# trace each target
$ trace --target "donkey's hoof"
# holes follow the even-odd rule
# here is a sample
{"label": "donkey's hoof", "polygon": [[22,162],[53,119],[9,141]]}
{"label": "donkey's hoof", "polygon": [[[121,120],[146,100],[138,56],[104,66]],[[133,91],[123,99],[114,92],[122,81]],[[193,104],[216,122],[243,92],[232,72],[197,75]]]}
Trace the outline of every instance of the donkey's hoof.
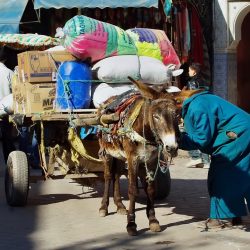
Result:
{"label": "donkey's hoof", "polygon": [[133,236],[137,236],[138,232],[137,231],[137,225],[134,223],[128,223],[127,228],[128,235]]}
{"label": "donkey's hoof", "polygon": [[160,232],[161,230],[161,229],[160,225],[158,221],[153,221],[155,222],[151,222],[149,225],[150,230],[153,232]]}
{"label": "donkey's hoof", "polygon": [[105,209],[99,209],[99,215],[100,217],[104,217],[108,215],[108,211]]}
{"label": "donkey's hoof", "polygon": [[128,210],[127,212],[126,208],[118,208],[117,211],[118,214],[123,215],[127,215],[128,214]]}

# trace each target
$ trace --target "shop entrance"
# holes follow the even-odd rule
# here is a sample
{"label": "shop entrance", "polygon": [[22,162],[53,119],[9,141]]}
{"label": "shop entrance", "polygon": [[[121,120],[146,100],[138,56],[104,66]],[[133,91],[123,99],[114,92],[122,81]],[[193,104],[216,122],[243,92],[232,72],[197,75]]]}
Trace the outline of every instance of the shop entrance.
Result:
{"label": "shop entrance", "polygon": [[237,101],[238,99],[237,105],[246,111],[250,113],[250,59],[250,31],[249,33],[250,27],[250,11],[245,17],[242,23],[241,30],[241,40],[238,45],[237,52],[237,85]]}

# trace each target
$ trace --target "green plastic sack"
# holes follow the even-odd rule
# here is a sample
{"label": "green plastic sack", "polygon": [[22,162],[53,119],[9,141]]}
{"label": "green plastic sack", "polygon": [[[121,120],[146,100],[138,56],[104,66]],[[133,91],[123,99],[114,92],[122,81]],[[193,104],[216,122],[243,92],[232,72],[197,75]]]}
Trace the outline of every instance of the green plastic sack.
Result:
{"label": "green plastic sack", "polygon": [[136,46],[133,41],[129,35],[122,29],[114,25],[96,20],[82,15],[78,15],[67,21],[63,29],[64,36],[62,41],[65,48],[70,52],[77,57],[81,59],[85,59],[89,58],[93,61],[97,61],[106,57],[117,55],[137,54]]}

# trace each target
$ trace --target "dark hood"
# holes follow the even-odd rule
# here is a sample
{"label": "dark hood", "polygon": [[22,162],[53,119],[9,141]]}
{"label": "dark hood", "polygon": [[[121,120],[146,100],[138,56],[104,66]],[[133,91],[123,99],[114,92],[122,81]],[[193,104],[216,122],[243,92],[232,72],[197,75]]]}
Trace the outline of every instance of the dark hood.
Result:
{"label": "dark hood", "polygon": [[196,94],[195,94],[188,98],[183,102],[182,111],[182,117],[185,117],[186,114],[190,104],[193,100],[199,96],[207,94],[209,94],[209,92],[207,91],[202,91],[204,92],[200,92]]}

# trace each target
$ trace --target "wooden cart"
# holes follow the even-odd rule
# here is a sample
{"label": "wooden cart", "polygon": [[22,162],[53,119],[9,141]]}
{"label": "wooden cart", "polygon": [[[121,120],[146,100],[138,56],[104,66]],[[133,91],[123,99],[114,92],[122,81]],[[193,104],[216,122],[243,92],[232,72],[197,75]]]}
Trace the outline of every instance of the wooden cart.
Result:
{"label": "wooden cart", "polygon": [[[30,183],[48,179],[61,179],[68,178],[72,179],[89,178],[89,184],[92,180],[103,179],[103,165],[102,161],[98,159],[98,154],[99,146],[96,134],[92,134],[83,139],[80,138],[80,132],[82,128],[87,129],[91,126],[110,123],[120,119],[115,114],[98,116],[95,109],[86,109],[82,110],[74,110],[74,113],[51,112],[46,114],[21,115],[15,114],[9,118],[14,123],[17,128],[25,126],[30,128],[28,143],[30,142],[35,130],[39,147],[40,165],[42,170],[40,175],[34,174],[31,170],[28,158],[26,153],[22,151],[14,151],[9,154],[5,176],[5,190],[7,203],[11,206],[24,206],[27,202],[29,187]],[[156,184],[157,188],[157,199],[163,199],[170,193],[171,180],[169,170],[165,173],[158,171]]]}

